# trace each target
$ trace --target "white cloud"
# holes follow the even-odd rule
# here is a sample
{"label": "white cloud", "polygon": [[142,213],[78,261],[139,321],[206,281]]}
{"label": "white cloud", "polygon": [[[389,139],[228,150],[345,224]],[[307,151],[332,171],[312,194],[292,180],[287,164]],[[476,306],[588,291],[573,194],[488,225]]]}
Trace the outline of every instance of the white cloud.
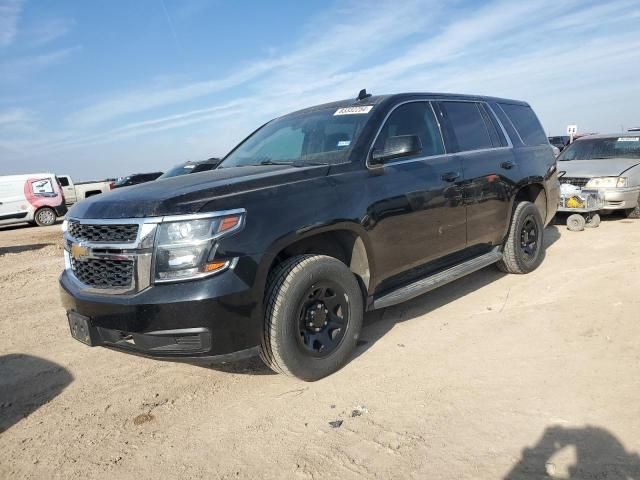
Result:
{"label": "white cloud", "polygon": [[0,47],[6,47],[12,44],[18,32],[18,23],[22,10],[24,4],[24,0],[0,0]]}
{"label": "white cloud", "polygon": [[62,18],[53,18],[39,21],[39,22],[29,28],[25,29],[24,33],[21,37],[29,47],[34,48],[40,47],[52,42],[66,35],[74,25],[75,22],[71,20]]}
{"label": "white cloud", "polygon": [[65,61],[73,54],[81,50],[81,46],[75,46],[66,48],[59,49],[45,53],[26,56],[0,63],[0,81],[20,81],[29,76],[42,70]]}
{"label": "white cloud", "polygon": [[[629,8],[636,2],[625,0],[586,4],[575,0],[560,4],[552,0],[518,3],[498,0],[479,7],[471,4],[414,0],[401,3],[386,2],[366,8],[353,4],[333,8],[310,22],[297,42],[278,56],[259,59],[219,78],[191,82],[174,77],[163,80],[173,87],[143,87],[112,94],[60,120],[66,130],[43,133],[37,141],[15,139],[11,145],[46,156],[49,151],[61,152],[74,148],[74,155],[93,155],[93,144],[127,162],[148,162],[149,168],[157,168],[157,159],[170,164],[186,156],[222,154],[263,121],[301,107],[352,96],[365,87],[377,94],[401,91],[454,91],[520,98],[532,103],[548,130],[558,134],[570,119],[594,131],[615,127],[620,123],[639,123],[636,98],[640,98],[640,38],[637,28],[638,13]],[[136,139],[136,157],[131,152],[131,139]],[[201,99],[202,108],[193,108],[194,99]],[[99,165],[106,172],[115,165]],[[180,111],[179,106],[189,103],[190,108]],[[567,17],[566,10],[579,6]]]}

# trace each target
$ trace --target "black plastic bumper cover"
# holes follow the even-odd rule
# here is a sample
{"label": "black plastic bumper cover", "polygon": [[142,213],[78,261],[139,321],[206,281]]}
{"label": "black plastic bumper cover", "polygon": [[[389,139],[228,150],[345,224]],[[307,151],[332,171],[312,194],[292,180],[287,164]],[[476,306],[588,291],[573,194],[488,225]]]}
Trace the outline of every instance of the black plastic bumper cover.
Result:
{"label": "black plastic bumper cover", "polygon": [[252,290],[237,269],[202,280],[180,283],[156,285],[134,295],[104,295],[89,293],[80,290],[68,271],[64,271],[60,279],[62,303],[65,309],[88,318],[91,339],[93,344],[157,358],[190,358],[224,356],[255,349],[260,343],[262,326],[260,306]]}

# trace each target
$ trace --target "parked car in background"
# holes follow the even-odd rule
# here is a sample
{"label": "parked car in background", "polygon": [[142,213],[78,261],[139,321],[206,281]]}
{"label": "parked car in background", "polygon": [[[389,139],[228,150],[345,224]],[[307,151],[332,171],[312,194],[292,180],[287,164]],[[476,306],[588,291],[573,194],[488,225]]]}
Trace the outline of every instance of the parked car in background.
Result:
{"label": "parked car in background", "polygon": [[134,174],[127,176],[119,178],[113,185],[114,189],[123,187],[136,185],[156,180],[164,173],[162,172],[156,172],[152,173],[142,173]]}
{"label": "parked car in background", "polygon": [[207,171],[214,169],[220,164],[221,160],[220,158],[211,158],[201,161],[188,161],[174,167],[157,178],[161,179]]}
{"label": "parked car in background", "polygon": [[4,225],[27,222],[41,226],[48,226],[54,224],[57,218],[66,214],[67,210],[62,189],[55,175],[50,173],[37,173],[35,174],[6,176],[0,177],[0,225]]}
{"label": "parked car in background", "polygon": [[569,145],[570,140],[570,136],[550,136],[552,137],[548,137],[549,143],[553,146],[559,149],[560,152]]}
{"label": "parked car in background", "polygon": [[565,149],[558,158],[561,173],[560,182],[582,188],[599,190],[604,194],[604,210],[622,210],[627,216],[640,219],[640,134],[629,132],[623,134],[591,135],[580,138]]}
{"label": "parked car in background", "polygon": [[275,371],[314,381],[335,371],[347,362],[358,340],[365,310],[384,308],[415,297],[492,264],[509,273],[523,274],[535,270],[543,260],[544,228],[554,216],[560,199],[555,160],[541,124],[528,103],[487,97],[441,94],[403,94],[372,97],[362,90],[357,98],[313,107],[277,118],[255,131],[226,156],[217,169],[200,174],[175,177],[91,198],[74,206],[64,226],[65,270],[59,281],[72,335],[82,342],[160,358],[218,357],[226,361],[257,353]]}
{"label": "parked car in background", "polygon": [[59,175],[58,179],[63,190],[66,203],[69,206],[77,202],[89,197],[110,191],[113,187],[113,182],[108,181],[86,182],[81,182],[75,183],[69,175]]}

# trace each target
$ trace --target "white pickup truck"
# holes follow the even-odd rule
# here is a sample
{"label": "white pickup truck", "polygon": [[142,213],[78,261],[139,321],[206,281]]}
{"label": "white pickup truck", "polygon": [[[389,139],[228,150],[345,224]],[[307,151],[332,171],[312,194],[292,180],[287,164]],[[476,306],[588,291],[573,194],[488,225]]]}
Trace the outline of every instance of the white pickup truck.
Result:
{"label": "white pickup truck", "polygon": [[74,183],[71,177],[67,175],[58,175],[57,177],[63,190],[66,205],[71,205],[86,198],[103,193],[109,192],[113,187],[113,182],[106,181],[94,182],[84,182]]}

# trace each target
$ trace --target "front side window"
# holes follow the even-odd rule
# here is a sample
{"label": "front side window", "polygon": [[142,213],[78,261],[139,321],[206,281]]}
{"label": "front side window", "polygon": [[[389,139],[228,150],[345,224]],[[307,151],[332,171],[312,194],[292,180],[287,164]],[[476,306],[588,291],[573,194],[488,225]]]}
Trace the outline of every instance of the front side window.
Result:
{"label": "front side window", "polygon": [[62,187],[66,187],[69,186],[69,182],[68,178],[64,177],[59,177],[58,180],[60,184]]}
{"label": "front side window", "polygon": [[474,102],[461,102],[447,101],[441,103],[441,107],[447,119],[449,125],[455,138],[454,139],[457,145],[457,151],[461,152],[492,148],[494,146],[486,124],[478,104]]}
{"label": "front side window", "polygon": [[614,158],[640,159],[640,136],[636,137],[622,137],[587,139],[580,139],[564,149],[558,159],[558,161],[584,160],[596,160]]}
{"label": "front side window", "polygon": [[397,136],[412,135],[416,135],[420,138],[422,146],[422,151],[417,155],[421,157],[437,155],[445,153],[444,145],[437,122],[433,113],[430,103],[422,101],[403,104],[394,110],[385,123],[376,140],[373,148],[377,151],[385,150],[385,145],[390,138]]}
{"label": "front side window", "polygon": [[323,164],[336,164],[348,162],[351,149],[357,140],[364,125],[369,120],[371,108],[362,108],[354,113],[341,113],[348,109],[324,108],[322,109],[284,116],[268,123],[253,134],[241,144],[224,159],[219,168],[238,167],[242,166],[279,164],[301,166]]}
{"label": "front side window", "polygon": [[520,136],[524,144],[529,146],[544,145],[548,144],[548,140],[544,131],[538,119],[532,109],[526,105],[504,104],[500,104],[500,106],[508,117]]}

